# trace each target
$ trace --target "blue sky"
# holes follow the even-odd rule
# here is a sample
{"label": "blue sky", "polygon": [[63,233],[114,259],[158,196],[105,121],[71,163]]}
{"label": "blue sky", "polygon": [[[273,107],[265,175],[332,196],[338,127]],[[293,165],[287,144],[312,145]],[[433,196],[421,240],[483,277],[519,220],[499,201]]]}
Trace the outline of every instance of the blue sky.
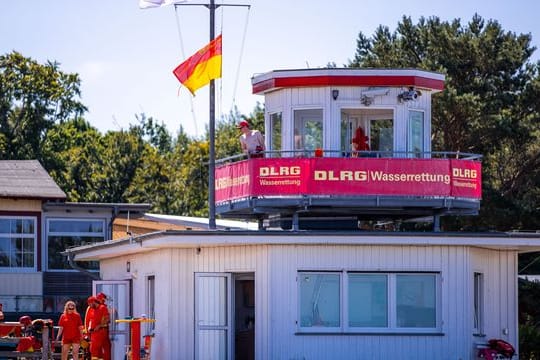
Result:
{"label": "blue sky", "polygon": [[[192,136],[201,136],[208,121],[208,87],[199,90],[194,99],[172,74],[172,70],[187,57],[207,43],[209,39],[208,10],[202,6],[180,6],[176,12],[172,6],[142,10],[138,6],[138,0],[0,0],[0,54],[15,50],[40,62],[54,60],[60,62],[62,71],[79,73],[82,80],[82,102],[90,108],[85,118],[101,131],[124,129],[136,121],[134,115],[143,112],[165,123],[171,133],[176,133],[180,125]],[[243,114],[251,113],[257,101],[263,102],[263,97],[251,94],[251,77],[255,74],[278,69],[321,67],[332,61],[341,66],[354,56],[359,31],[370,37],[379,24],[388,26],[392,32],[403,16],[410,16],[416,24],[419,17],[437,16],[442,20],[460,19],[465,25],[476,12],[485,19],[496,19],[506,31],[532,34],[533,45],[540,48],[539,0],[494,1],[476,0],[433,1],[401,0],[258,0],[228,1],[216,0],[216,3],[251,4],[251,10],[241,7],[222,7],[216,14],[217,33],[223,32],[223,79],[217,82],[217,114],[228,113],[235,104]],[[532,58],[540,60],[538,49]]]}

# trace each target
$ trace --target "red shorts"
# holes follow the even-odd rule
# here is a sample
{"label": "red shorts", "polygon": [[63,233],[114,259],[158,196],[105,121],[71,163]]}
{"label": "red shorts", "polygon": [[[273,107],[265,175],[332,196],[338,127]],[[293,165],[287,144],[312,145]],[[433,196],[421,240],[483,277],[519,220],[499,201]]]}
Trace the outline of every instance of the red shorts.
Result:
{"label": "red shorts", "polygon": [[81,340],[81,338],[79,335],[78,337],[74,337],[70,338],[64,337],[62,339],[62,344],[79,344]]}

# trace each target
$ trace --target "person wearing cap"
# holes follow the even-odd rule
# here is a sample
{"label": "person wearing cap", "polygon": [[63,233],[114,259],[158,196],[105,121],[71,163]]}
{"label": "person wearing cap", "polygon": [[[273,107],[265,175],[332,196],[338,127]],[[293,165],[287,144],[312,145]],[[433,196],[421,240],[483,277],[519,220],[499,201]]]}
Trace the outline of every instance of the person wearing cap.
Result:
{"label": "person wearing cap", "polygon": [[257,130],[251,130],[248,122],[244,120],[240,122],[236,127],[241,130],[242,134],[240,137],[240,142],[242,151],[250,157],[263,157],[263,153],[265,150],[265,144],[263,135]]}
{"label": "person wearing cap", "polygon": [[103,340],[103,360],[111,360],[111,344],[109,330],[110,317],[110,313],[106,304],[107,297],[102,291],[96,295],[96,297],[99,303],[99,307],[103,313],[104,317],[103,322],[107,324],[102,326],[105,329],[106,335]]}
{"label": "person wearing cap", "polygon": [[84,332],[88,334],[89,334],[89,324],[90,320],[93,315],[93,309],[92,304],[97,300],[94,296],[90,296],[87,300],[87,308],[85,312],[84,325]]}
{"label": "person wearing cap", "polygon": [[88,298],[89,307],[85,321],[87,325],[87,330],[90,335],[90,351],[92,360],[104,360],[103,347],[104,340],[106,333],[103,327],[103,321],[104,315],[103,311],[100,307],[100,303],[97,297],[92,296]]}

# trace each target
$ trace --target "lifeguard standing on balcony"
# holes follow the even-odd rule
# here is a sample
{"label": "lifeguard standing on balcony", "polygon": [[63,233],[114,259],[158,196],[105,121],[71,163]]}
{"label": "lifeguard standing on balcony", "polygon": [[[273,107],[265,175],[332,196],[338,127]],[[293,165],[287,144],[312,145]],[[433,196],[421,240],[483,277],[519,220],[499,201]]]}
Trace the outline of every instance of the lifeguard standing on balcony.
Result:
{"label": "lifeguard standing on balcony", "polygon": [[370,150],[369,144],[368,142],[368,138],[365,134],[363,129],[359,126],[356,130],[355,132],[355,136],[353,137],[351,142],[352,146],[353,153],[352,154],[353,157],[358,157],[358,151],[366,151]]}
{"label": "lifeguard standing on balcony", "polygon": [[243,153],[247,153],[249,157],[263,157],[263,153],[265,150],[265,144],[263,135],[257,130],[250,130],[248,121],[241,121],[236,127],[241,130],[242,134],[240,137],[240,141]]}

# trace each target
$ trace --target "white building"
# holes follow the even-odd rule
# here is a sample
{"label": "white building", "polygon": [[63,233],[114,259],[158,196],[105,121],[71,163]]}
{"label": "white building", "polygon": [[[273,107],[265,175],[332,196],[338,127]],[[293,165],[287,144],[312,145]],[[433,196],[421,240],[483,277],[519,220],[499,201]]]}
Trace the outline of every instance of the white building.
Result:
{"label": "white building", "polygon": [[[478,344],[497,337],[518,346],[517,268],[519,252],[540,251],[539,234],[509,233],[440,233],[439,216],[477,214],[481,197],[481,156],[430,152],[431,95],[444,87],[443,75],[416,70],[377,70],[319,69],[275,71],[253,78],[253,91],[265,95],[267,157],[222,164],[216,168],[216,209],[222,217],[258,219],[260,231],[165,231],[70,249],[66,252],[75,261],[99,261],[102,281],[95,283],[95,290],[110,294],[116,318],[145,314],[157,320],[144,331],[155,334],[151,358],[164,359],[475,359]],[[420,217],[432,217],[434,232],[364,231],[363,226],[371,221],[410,221]],[[358,126],[368,135],[369,151],[355,152],[350,143]],[[116,353],[119,357],[127,340],[126,324],[116,324]],[[269,230],[268,224],[293,230]]]}

